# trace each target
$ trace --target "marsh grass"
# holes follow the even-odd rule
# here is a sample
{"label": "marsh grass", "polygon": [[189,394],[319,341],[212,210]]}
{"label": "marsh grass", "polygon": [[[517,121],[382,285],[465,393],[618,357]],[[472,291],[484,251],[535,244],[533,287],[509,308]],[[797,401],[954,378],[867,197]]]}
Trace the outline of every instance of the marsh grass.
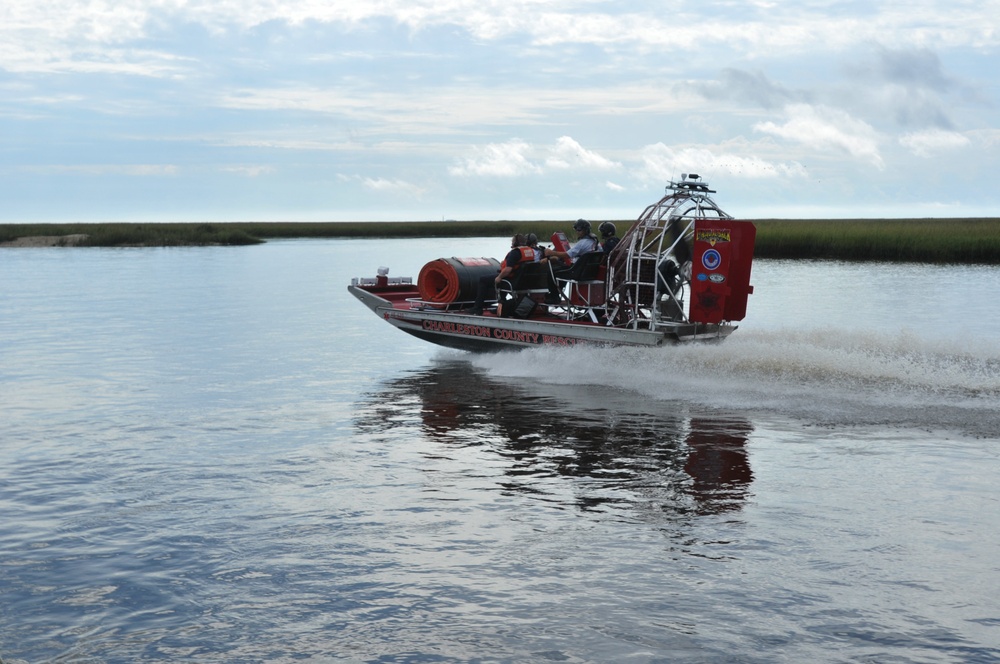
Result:
{"label": "marsh grass", "polygon": [[138,246],[150,247],[157,246],[247,245],[260,243],[264,241],[248,233],[242,224],[168,223],[145,223],[141,224],[119,223],[75,223],[71,224],[10,224],[0,225],[0,243],[31,236],[63,236],[80,234],[88,236],[75,245],[101,247]]}
{"label": "marsh grass", "polygon": [[[863,261],[904,261],[919,262],[1000,264],[1000,218],[958,218],[951,219],[754,220],[758,230],[755,256],[767,258],[828,259]],[[10,224],[0,225],[0,243],[25,236],[87,234],[80,246],[159,246],[248,245],[279,238],[386,238],[511,236],[515,233],[535,233],[545,241],[554,231],[564,231],[572,238],[572,221],[448,221],[444,222],[257,222],[189,223]],[[633,221],[616,221],[621,235]]]}
{"label": "marsh grass", "polygon": [[915,262],[1000,264],[1000,218],[967,218],[962,219],[822,220],[795,221],[785,220],[758,220],[754,222],[758,229],[755,253],[757,257],[832,259],[866,261],[910,261]]}
{"label": "marsh grass", "polygon": [[449,221],[445,222],[346,222],[252,223],[238,224],[251,234],[263,238],[321,237],[372,238],[463,237],[493,237],[512,236],[517,233],[536,233],[541,239],[546,239],[556,231],[571,232],[572,221]]}

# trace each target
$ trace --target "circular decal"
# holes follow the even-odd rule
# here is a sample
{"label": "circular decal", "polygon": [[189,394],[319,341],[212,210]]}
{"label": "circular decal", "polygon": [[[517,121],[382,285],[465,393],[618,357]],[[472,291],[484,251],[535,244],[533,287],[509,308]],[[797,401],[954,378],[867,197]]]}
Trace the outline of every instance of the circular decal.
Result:
{"label": "circular decal", "polygon": [[721,255],[716,249],[707,249],[702,256],[702,263],[705,268],[709,270],[714,270],[718,268],[721,263]]}

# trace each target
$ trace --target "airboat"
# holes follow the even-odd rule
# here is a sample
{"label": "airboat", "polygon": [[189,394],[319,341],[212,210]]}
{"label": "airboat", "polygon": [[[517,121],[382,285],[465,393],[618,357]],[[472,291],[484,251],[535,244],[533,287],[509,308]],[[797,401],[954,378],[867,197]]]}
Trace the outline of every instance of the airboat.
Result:
{"label": "airboat", "polygon": [[[569,346],[578,344],[651,347],[684,343],[721,341],[731,334],[746,315],[756,230],[752,222],[735,219],[723,211],[710,196],[716,192],[697,174],[686,174],[666,186],[663,198],[646,208],[610,252],[596,251],[580,256],[569,271],[556,270],[553,262],[536,262],[523,265],[497,287],[497,296],[480,315],[469,313],[481,277],[499,273],[499,262],[490,257],[440,258],[423,265],[414,284],[413,278],[390,276],[388,267],[379,267],[375,277],[353,278],[347,290],[376,314],[401,331],[442,346],[479,353],[544,345]],[[555,248],[563,252],[569,245],[564,234],[556,233],[550,238]]]}

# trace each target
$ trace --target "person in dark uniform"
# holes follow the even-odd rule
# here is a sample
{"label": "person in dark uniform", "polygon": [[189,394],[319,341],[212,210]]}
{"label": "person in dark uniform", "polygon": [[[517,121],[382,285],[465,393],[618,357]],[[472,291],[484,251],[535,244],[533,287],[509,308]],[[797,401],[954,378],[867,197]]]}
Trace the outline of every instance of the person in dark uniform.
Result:
{"label": "person in dark uniform", "polygon": [[616,228],[614,224],[609,221],[606,221],[601,223],[598,230],[599,230],[601,237],[601,247],[605,254],[609,254],[621,240],[616,235]]}
{"label": "person in dark uniform", "polygon": [[537,260],[534,249],[528,245],[526,236],[522,234],[515,234],[511,242],[511,249],[507,254],[501,264],[501,269],[495,276],[485,275],[480,278],[477,288],[477,295],[473,307],[464,311],[475,315],[483,315],[486,299],[496,299],[496,287],[502,280],[507,278],[524,263],[533,262]]}

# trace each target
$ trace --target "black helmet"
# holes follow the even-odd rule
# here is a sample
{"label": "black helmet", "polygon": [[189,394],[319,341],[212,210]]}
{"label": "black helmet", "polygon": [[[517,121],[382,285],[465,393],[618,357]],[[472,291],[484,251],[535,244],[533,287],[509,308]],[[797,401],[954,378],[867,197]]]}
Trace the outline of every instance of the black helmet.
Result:
{"label": "black helmet", "polygon": [[610,222],[606,221],[601,223],[599,227],[599,231],[602,237],[607,238],[615,235],[616,231],[615,225]]}
{"label": "black helmet", "polygon": [[526,238],[522,233],[518,233],[513,236],[512,241],[512,247],[518,247],[525,246],[526,242]]}
{"label": "black helmet", "polygon": [[591,229],[591,225],[590,222],[584,219],[579,219],[574,223],[573,228],[574,230],[583,232],[590,233]]}
{"label": "black helmet", "polygon": [[538,240],[537,235],[533,233],[528,233],[526,240],[527,246],[532,247],[536,246],[538,244]]}

